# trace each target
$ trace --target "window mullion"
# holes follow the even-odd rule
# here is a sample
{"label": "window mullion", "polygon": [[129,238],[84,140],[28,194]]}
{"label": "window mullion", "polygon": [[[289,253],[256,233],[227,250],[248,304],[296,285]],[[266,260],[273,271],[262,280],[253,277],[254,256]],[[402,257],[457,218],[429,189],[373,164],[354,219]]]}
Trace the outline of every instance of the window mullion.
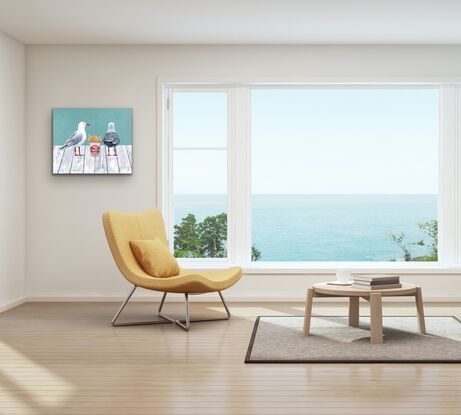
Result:
{"label": "window mullion", "polygon": [[440,117],[439,160],[439,195],[438,200],[439,222],[438,255],[439,263],[445,265],[452,265],[457,262],[457,233],[459,233],[457,221],[457,162],[457,118],[459,117],[457,108],[458,92],[456,87],[452,86],[443,86],[440,91],[440,107],[439,111]]}
{"label": "window mullion", "polygon": [[250,104],[251,96],[250,87],[240,86],[234,88],[232,92],[233,98],[232,112],[233,130],[233,144],[231,149],[232,157],[232,167],[233,171],[230,173],[233,178],[232,188],[233,202],[233,239],[232,241],[234,254],[232,260],[238,264],[247,264],[251,262],[251,227],[250,223],[251,199],[251,166],[250,111]]}
{"label": "window mullion", "polygon": [[165,121],[161,139],[157,148],[159,155],[158,163],[161,170],[160,174],[161,178],[161,191],[158,195],[158,206],[162,211],[165,223],[169,245],[172,251],[174,246],[173,229],[173,110],[173,89],[166,86],[164,96],[164,109],[163,114]]}

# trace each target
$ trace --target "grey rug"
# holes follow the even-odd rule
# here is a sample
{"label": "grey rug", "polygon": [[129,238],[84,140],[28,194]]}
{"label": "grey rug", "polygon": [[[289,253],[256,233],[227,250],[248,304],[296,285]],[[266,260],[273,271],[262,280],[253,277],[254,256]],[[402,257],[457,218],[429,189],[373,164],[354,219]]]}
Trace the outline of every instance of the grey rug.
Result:
{"label": "grey rug", "polygon": [[461,321],[452,316],[440,317],[426,317],[426,336],[418,333],[417,321],[415,317],[383,317],[384,335],[384,345],[370,345],[369,317],[361,317],[359,328],[348,327],[348,317],[312,317],[311,326],[311,335],[306,338],[303,334],[303,317],[278,317],[262,316],[257,318],[246,356],[245,363],[339,363],[381,363],[385,362],[404,363],[418,362],[461,363]]}

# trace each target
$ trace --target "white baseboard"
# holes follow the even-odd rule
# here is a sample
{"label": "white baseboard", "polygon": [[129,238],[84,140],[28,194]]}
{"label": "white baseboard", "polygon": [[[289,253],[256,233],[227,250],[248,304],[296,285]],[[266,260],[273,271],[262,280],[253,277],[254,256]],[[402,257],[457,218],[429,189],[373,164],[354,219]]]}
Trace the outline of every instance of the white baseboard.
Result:
{"label": "white baseboard", "polygon": [[28,301],[26,296],[0,306],[0,313],[4,312],[20,305]]}
{"label": "white baseboard", "polygon": [[[120,302],[127,297],[117,296],[28,296],[20,303],[27,302]],[[285,302],[302,303],[306,302],[304,297],[280,297],[258,296],[226,296],[224,292],[225,301],[231,303],[245,303],[249,302],[262,303],[272,302],[277,303]],[[437,297],[424,297],[424,303],[445,303],[449,304],[458,303],[461,305],[461,296],[439,296]],[[199,302],[220,302],[219,297],[217,299],[211,295],[198,295],[189,297],[190,301]],[[159,302],[161,298],[160,294],[155,296],[133,296],[130,301],[135,302]],[[413,299],[409,297],[391,297],[385,299],[385,302],[408,303],[412,303]],[[317,298],[315,302],[334,303],[343,303],[347,301],[347,298]],[[167,298],[167,302],[184,302],[182,294],[170,294]]]}

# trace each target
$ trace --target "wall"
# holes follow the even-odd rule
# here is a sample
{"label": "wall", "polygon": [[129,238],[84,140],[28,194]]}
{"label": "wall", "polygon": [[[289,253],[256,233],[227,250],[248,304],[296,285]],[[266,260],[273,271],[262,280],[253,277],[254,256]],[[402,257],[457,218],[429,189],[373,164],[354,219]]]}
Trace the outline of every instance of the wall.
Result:
{"label": "wall", "polygon": [[26,195],[25,178],[25,46],[5,35],[0,32],[0,167],[0,187],[1,191],[0,204],[0,312],[20,302],[25,296],[25,203]]}
{"label": "wall", "polygon": [[[461,79],[461,46],[408,47],[372,46],[73,46],[27,46],[27,165],[28,194],[27,231],[28,294],[31,298],[118,298],[126,293],[128,285],[119,275],[107,248],[101,225],[101,213],[108,208],[132,211],[149,208],[156,205],[156,77],[251,77],[256,79],[273,77],[290,81],[302,79],[374,80],[415,81],[432,79],[436,81]],[[86,107],[132,107],[134,112],[134,175],[125,177],[57,177],[51,175],[51,108],[56,107]],[[302,299],[307,285],[326,276],[306,275],[249,275],[227,293],[231,298]],[[409,276],[407,280],[421,283],[427,296],[461,298],[461,275]]]}

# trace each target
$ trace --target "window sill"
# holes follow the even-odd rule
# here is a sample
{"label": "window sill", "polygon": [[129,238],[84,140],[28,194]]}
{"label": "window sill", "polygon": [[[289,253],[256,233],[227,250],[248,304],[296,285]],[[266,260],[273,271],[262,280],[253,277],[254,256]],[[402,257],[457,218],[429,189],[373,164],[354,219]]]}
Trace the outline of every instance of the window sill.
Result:
{"label": "window sill", "polygon": [[[414,262],[410,263],[398,262],[393,263],[391,262],[363,262],[359,263],[349,262],[319,262],[299,263],[293,262],[289,263],[277,262],[262,262],[243,265],[241,265],[245,275],[278,275],[282,274],[291,275],[310,275],[335,274],[339,269],[348,271],[352,273],[397,273],[405,275],[418,274],[461,274],[461,265],[448,266],[437,263],[420,263]],[[203,261],[185,261],[179,260],[181,268],[205,270],[220,269],[240,264],[233,264],[226,261],[207,260]]]}

